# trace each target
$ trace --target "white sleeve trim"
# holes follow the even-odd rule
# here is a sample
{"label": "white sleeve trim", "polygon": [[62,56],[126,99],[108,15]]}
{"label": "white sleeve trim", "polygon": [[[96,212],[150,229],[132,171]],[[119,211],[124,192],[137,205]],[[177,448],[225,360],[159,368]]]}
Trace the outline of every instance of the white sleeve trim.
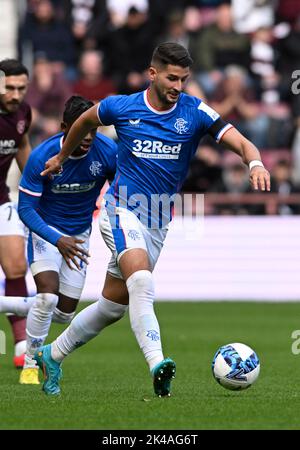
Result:
{"label": "white sleeve trim", "polygon": [[40,193],[34,192],[24,188],[21,186],[19,186],[19,190],[28,194],[32,196],[39,197],[43,196],[42,195],[42,193]]}
{"label": "white sleeve trim", "polygon": [[99,122],[99,126],[105,126],[101,120],[99,112],[101,101],[100,101],[97,108],[97,115]]}
{"label": "white sleeve trim", "polygon": [[202,101],[198,107],[198,109],[202,111],[208,115],[209,117],[215,121],[221,116],[212,108],[205,103],[203,102]]}
{"label": "white sleeve trim", "polygon": [[233,128],[233,125],[229,124],[228,124],[222,129],[221,129],[216,137],[216,142],[219,143],[224,134],[231,128]]}

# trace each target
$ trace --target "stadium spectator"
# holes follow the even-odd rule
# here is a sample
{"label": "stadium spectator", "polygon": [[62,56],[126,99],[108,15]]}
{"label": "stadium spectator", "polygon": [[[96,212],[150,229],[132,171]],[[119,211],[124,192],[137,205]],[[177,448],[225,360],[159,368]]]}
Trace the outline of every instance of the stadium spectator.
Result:
{"label": "stadium spectator", "polygon": [[[249,182],[248,173],[246,166],[239,164],[231,164],[225,167],[223,170],[221,178],[217,182],[211,189],[212,192],[235,194],[243,194],[252,192]],[[233,204],[219,205],[215,206],[214,214],[225,215],[233,215],[264,214],[264,207],[259,205],[250,205],[241,203],[236,200]]]}
{"label": "stadium spectator", "polygon": [[[25,256],[25,230],[14,205],[9,196],[9,189],[6,183],[8,172],[14,158],[22,172],[31,151],[28,133],[31,122],[31,108],[24,100],[28,84],[28,69],[18,61],[13,59],[7,59],[0,62],[0,69],[5,75],[5,93],[0,93],[0,264],[5,276],[4,291],[7,296],[17,295],[27,297],[27,290],[25,278],[27,270],[27,264]],[[15,348],[14,365],[18,368],[23,366],[26,344],[25,319],[13,315],[7,316],[12,328]]]}
{"label": "stadium spectator", "polygon": [[133,8],[138,11],[147,15],[149,7],[149,0],[106,0],[107,7],[112,25],[117,29],[123,27],[127,22],[129,11]]}
{"label": "stadium spectator", "polygon": [[248,34],[256,32],[259,28],[269,28],[273,26],[275,20],[274,7],[277,1],[278,0],[232,0],[232,11],[234,27],[235,31],[242,34]]}
{"label": "stadium spectator", "polygon": [[189,34],[185,26],[184,16],[184,12],[179,10],[175,11],[172,11],[168,16],[166,28],[163,34],[159,38],[159,42],[176,42],[188,48],[189,46]]}
{"label": "stadium spectator", "polygon": [[[106,195],[100,218],[100,230],[112,254],[102,295],[115,303],[123,304],[125,292],[129,297],[129,315],[132,330],[148,364],[155,394],[159,396],[170,396],[170,384],[175,375],[176,366],[173,360],[163,356],[159,325],[154,310],[154,284],[152,272],[162,249],[173,210],[174,196],[181,188],[187,173],[188,166],[202,136],[209,134],[218,141],[222,140],[231,150],[239,155],[245,163],[249,164],[251,185],[254,189],[269,190],[269,174],[261,163],[259,151],[233,127],[222,120],[214,110],[197,98],[183,93],[184,85],[189,75],[192,61],[187,50],[177,43],[162,43],[154,50],[149,71],[150,87],[146,90],[130,96],[110,96],[80,116],[73,126],[60,152],[45,164],[44,176],[61,171],[61,166],[86,132],[102,123],[107,125],[114,124],[120,140],[118,152],[118,166],[116,175]],[[96,302],[83,310],[75,317],[68,328],[52,343],[37,350],[34,358],[47,373],[43,388],[49,395],[60,394],[59,380],[61,372],[61,361],[78,347],[78,341],[83,345],[99,334],[105,325],[101,319],[103,313]],[[162,192],[169,200],[166,207],[161,198]]]}
{"label": "stadium spectator", "polygon": [[108,12],[106,5],[106,0],[63,0],[61,3],[63,17],[69,29],[71,29],[75,41],[76,49],[76,58],[78,58],[84,49],[96,48],[100,41],[106,34],[110,25]]}
{"label": "stadium spectator", "polygon": [[232,14],[230,5],[224,4],[217,8],[216,22],[208,26],[201,31],[191,40],[189,49],[194,60],[194,64],[193,69],[198,80],[207,95],[211,94],[223,77],[223,70],[229,65],[238,63],[244,67],[248,67],[250,59],[250,39],[245,35],[241,35],[234,31],[232,21]]}
{"label": "stadium spectator", "polygon": [[268,128],[269,122],[268,117],[261,113],[255,98],[255,93],[247,84],[247,74],[245,70],[238,66],[228,66],[224,71],[224,79],[219,86],[211,100],[212,105],[224,119],[233,124],[253,142],[258,148],[263,148],[267,146],[268,138]]}
{"label": "stadium spectator", "polygon": [[298,70],[300,67],[300,14],[294,21],[293,27],[291,29],[288,35],[283,39],[279,41],[277,45],[279,54],[277,66],[278,67],[278,71],[281,75],[281,96],[285,99],[289,99],[291,91],[290,87],[291,83],[291,76],[294,70]]}
{"label": "stadium spectator", "polygon": [[172,12],[181,12],[184,16],[189,15],[185,20],[185,26],[189,32],[199,28],[201,22],[201,18],[200,9],[197,0],[163,0],[165,1],[157,0],[151,0],[149,3],[148,15],[150,20],[153,31],[153,35],[152,40],[157,43],[157,37],[162,36],[166,31],[168,24],[169,17]]}
{"label": "stadium spectator", "polygon": [[[292,150],[292,162],[293,160],[292,176],[293,182],[300,185],[300,88],[299,90],[300,83],[296,80],[296,86],[298,93],[295,92],[292,96],[292,108],[293,124],[294,130],[291,148]],[[297,79],[300,80],[300,72]]]}
{"label": "stadium spectator", "polygon": [[48,60],[53,66],[57,72],[63,72],[65,68],[70,69],[70,71],[74,70],[76,60],[76,56],[74,43],[74,39],[69,28],[55,17],[55,10],[50,0],[40,0],[33,4],[33,12],[26,15],[25,20],[19,30],[18,45],[20,58],[22,58],[24,48],[29,46],[32,50],[33,54],[43,53]]}
{"label": "stadium spectator", "polygon": [[277,2],[276,9],[277,21],[286,21],[290,23],[291,24],[293,24],[295,20],[300,14],[300,2],[297,0],[278,0]]}
{"label": "stadium spectator", "polygon": [[[178,9],[172,12],[168,17],[167,21],[166,30],[164,34],[157,39],[158,43],[161,42],[176,42],[183,46],[187,48],[189,47],[190,36],[187,30],[187,20],[189,20],[185,14],[185,12]],[[205,101],[205,95],[197,80],[192,76],[188,81],[185,88],[185,92],[191,95],[196,96]]]}
{"label": "stadium spectator", "polygon": [[51,63],[41,56],[36,59],[33,70],[33,76],[27,92],[26,99],[32,107],[33,118],[32,123],[32,138],[36,143],[38,139],[45,139],[59,131],[60,127],[60,117],[62,113],[66,99],[70,96],[71,90],[69,83],[64,79],[62,75],[56,73]]}
{"label": "stadium spectator", "polygon": [[124,25],[111,33],[109,40],[109,68],[110,72],[116,81],[119,93],[128,94],[135,92],[145,87],[146,81],[146,76],[145,71],[154,46],[151,24],[145,11],[136,7],[131,7]]}
{"label": "stadium spectator", "polygon": [[86,50],[81,56],[79,66],[80,72],[80,76],[73,86],[73,92],[74,92],[94,102],[98,101],[112,94],[116,93],[116,88],[110,78],[106,78],[103,74],[103,55],[99,52],[95,50]]}
{"label": "stadium spectator", "polygon": [[194,157],[191,161],[187,178],[182,188],[182,192],[203,192],[212,191],[214,187],[220,179],[222,175],[222,162],[220,153],[212,147],[207,145],[201,145],[197,150]]}
{"label": "stadium spectator", "polygon": [[251,42],[251,62],[250,69],[256,83],[258,96],[264,102],[270,104],[274,104],[279,102],[279,85],[280,77],[275,68],[276,63],[275,54],[275,50],[273,45],[273,30],[270,28],[260,28],[253,34]]}
{"label": "stadium spectator", "polygon": [[[295,185],[292,179],[292,168],[290,162],[284,159],[280,159],[274,166],[271,172],[271,192],[276,192],[280,196],[286,196],[293,193],[299,193],[300,191],[299,185]],[[300,214],[300,206],[297,204],[279,204],[277,213],[281,215]]]}

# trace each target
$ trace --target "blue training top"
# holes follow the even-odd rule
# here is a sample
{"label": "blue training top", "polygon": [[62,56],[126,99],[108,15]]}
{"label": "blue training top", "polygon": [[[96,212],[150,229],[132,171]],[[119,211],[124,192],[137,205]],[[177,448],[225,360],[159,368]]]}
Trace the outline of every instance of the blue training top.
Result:
{"label": "blue training top", "polygon": [[54,227],[63,234],[74,235],[82,233],[91,226],[92,216],[99,193],[106,180],[113,177],[116,169],[117,147],[114,141],[98,133],[96,135],[87,154],[79,157],[70,156],[64,164],[62,173],[56,175],[51,179],[39,175],[43,170],[47,160],[58,153],[62,145],[63,133],[59,133],[42,143],[31,153],[23,173],[19,188],[19,204],[18,209],[21,220],[27,225],[29,229],[55,245],[61,234],[49,226]]}

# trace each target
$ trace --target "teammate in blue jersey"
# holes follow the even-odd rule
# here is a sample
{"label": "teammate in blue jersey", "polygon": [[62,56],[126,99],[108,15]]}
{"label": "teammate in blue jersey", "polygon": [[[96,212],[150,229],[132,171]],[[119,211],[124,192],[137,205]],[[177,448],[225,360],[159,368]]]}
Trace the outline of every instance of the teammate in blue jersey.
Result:
{"label": "teammate in blue jersey", "polygon": [[28,245],[28,258],[37,289],[37,295],[31,298],[9,297],[0,297],[0,311],[8,310],[19,315],[27,315],[26,331],[27,335],[27,348],[24,367],[20,377],[20,384],[38,384],[38,368],[32,357],[35,351],[45,340],[52,320],[64,324],[70,322],[74,315],[85,281],[92,217],[100,191],[106,180],[113,178],[116,168],[117,145],[110,139],[96,132],[97,126],[90,130],[69,157],[62,172],[53,177],[42,177],[40,173],[48,159],[59,151],[73,122],[94,104],[80,96],[72,96],[66,103],[63,115],[62,132],[41,143],[31,154],[22,176],[19,188],[19,215],[30,231]]}
{"label": "teammate in blue jersey", "polygon": [[[106,196],[106,202],[100,218],[100,230],[112,254],[103,291],[103,297],[111,301],[106,311],[106,317],[113,317],[112,304],[121,306],[129,295],[129,313],[131,326],[149,367],[153,380],[155,394],[159,396],[170,395],[171,380],[175,375],[176,366],[172,359],[163,357],[159,325],[153,308],[154,292],[152,272],[162,248],[171,214],[171,208],[161,210],[161,195],[170,198],[180,190],[190,162],[202,136],[209,134],[236,152],[249,167],[251,183],[254,189],[270,190],[270,177],[262,162],[258,149],[232,126],[221,119],[219,114],[199,99],[182,93],[184,86],[190,73],[191,59],[186,49],[177,43],[163,43],[155,49],[149,70],[150,86],[146,91],[127,96],[110,96],[85,113],[74,123],[60,152],[46,163],[42,176],[59,171],[67,158],[89,130],[98,125],[115,125],[119,140],[117,171],[113,182]],[[60,393],[59,380],[62,360],[76,348],[78,342],[85,343],[98,334],[110,321],[103,321],[101,308],[95,303],[78,314],[67,329],[51,344],[40,348],[35,355],[38,364],[46,368],[47,378],[44,384],[44,391],[49,394]]]}

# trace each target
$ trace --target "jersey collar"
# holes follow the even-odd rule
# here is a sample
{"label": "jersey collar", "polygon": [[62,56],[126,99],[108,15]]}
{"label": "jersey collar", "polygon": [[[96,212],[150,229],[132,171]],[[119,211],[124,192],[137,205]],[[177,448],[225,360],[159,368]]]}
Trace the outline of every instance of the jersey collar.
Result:
{"label": "jersey collar", "polygon": [[[81,159],[86,157],[88,153],[78,156],[71,156],[71,155],[67,158],[69,159],[76,160]],[[61,136],[60,141],[60,149],[62,148],[63,144],[63,137],[65,136]]]}
{"label": "jersey collar", "polygon": [[156,109],[152,106],[151,105],[148,100],[147,93],[148,90],[145,90],[143,93],[144,101],[148,109],[155,113],[159,115],[169,114],[170,112],[174,111],[177,106],[177,103],[174,104],[170,109],[162,111],[160,111]]}

